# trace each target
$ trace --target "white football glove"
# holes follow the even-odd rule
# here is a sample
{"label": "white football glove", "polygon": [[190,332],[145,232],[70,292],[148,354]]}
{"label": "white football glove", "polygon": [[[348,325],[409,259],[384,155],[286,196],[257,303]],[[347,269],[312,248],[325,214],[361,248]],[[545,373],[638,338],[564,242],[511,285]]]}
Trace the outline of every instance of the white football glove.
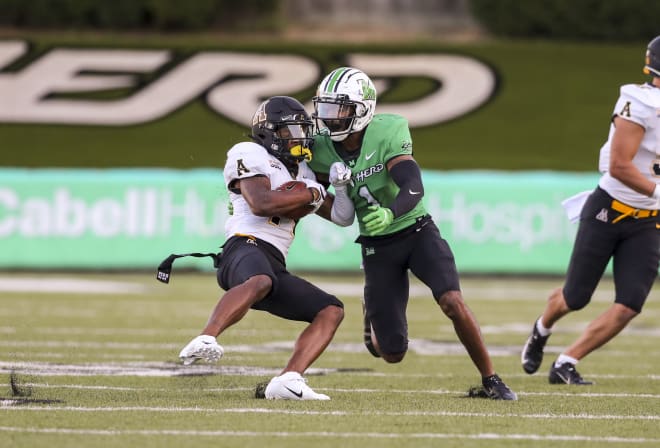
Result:
{"label": "white football glove", "polygon": [[331,165],[329,173],[329,181],[333,187],[339,187],[344,186],[351,183],[351,179],[352,173],[350,168],[341,162],[336,162]]}
{"label": "white football glove", "polygon": [[309,189],[316,190],[316,192],[312,191],[313,197],[309,204],[314,207],[313,214],[318,210],[324,201],[327,193],[324,187],[319,183],[307,178],[303,178],[302,181],[306,184]]}

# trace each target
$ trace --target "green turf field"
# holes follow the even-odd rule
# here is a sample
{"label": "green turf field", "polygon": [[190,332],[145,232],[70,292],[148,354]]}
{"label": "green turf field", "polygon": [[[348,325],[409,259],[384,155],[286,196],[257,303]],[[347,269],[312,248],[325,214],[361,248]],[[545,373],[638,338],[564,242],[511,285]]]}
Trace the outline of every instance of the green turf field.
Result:
{"label": "green turf field", "polygon": [[[254,311],[220,338],[226,355],[218,364],[184,367],[177,362],[178,351],[202,328],[219,294],[212,274],[175,274],[170,285],[157,283],[151,274],[0,274],[0,447],[29,447],[244,447],[425,447],[429,446],[492,447],[530,446],[541,447],[660,447],[660,354],[659,343],[660,296],[653,291],[642,314],[618,338],[580,363],[581,374],[597,383],[592,386],[550,386],[546,379],[549,358],[534,377],[523,374],[518,353],[551,288],[558,284],[558,279],[466,278],[462,281],[466,298],[478,318],[498,372],[520,396],[517,403],[465,397],[469,388],[479,383],[478,375],[458,341],[450,324],[419,284],[413,284],[409,309],[410,351],[402,364],[388,365],[370,356],[361,345],[360,277],[310,277],[346,302],[346,317],[333,343],[307,376],[311,387],[332,397],[330,402],[285,402],[253,399],[254,385],[279,373],[302,326]],[[614,287],[608,279],[599,288],[590,307],[561,321],[546,350],[550,359],[575,338],[588,321],[609,306]]]}

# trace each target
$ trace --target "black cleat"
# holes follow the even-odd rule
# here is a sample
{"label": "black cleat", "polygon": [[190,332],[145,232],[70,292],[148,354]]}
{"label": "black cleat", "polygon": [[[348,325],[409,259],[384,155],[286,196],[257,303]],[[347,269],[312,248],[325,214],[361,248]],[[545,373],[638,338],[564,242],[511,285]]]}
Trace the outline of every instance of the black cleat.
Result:
{"label": "black cleat", "polygon": [[379,359],[381,356],[376,349],[373,342],[371,335],[371,325],[370,321],[366,318],[366,310],[364,300],[362,301],[363,321],[363,325],[364,329],[363,336],[363,340],[364,344],[371,355]]}
{"label": "black cleat", "polygon": [[517,396],[501,379],[497,374],[495,374],[488,377],[482,378],[482,383],[485,392],[489,398],[496,400],[509,400],[513,401],[517,400]]}
{"label": "black cleat", "polygon": [[576,369],[574,364],[569,363],[565,363],[558,367],[555,367],[554,362],[549,373],[549,383],[552,384],[584,385],[592,385],[593,382],[584,380]]}
{"label": "black cleat", "polygon": [[521,358],[522,367],[526,373],[531,374],[535,373],[539,368],[543,359],[543,350],[550,335],[546,336],[541,336],[538,331],[536,326],[537,320],[534,324],[532,331],[525,344],[522,351]]}

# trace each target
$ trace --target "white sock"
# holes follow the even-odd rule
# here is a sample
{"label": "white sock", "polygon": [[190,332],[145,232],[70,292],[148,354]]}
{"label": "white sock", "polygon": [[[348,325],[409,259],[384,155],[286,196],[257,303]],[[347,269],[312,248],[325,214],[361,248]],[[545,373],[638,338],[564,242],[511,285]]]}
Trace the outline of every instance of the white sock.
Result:
{"label": "white sock", "polygon": [[545,337],[551,334],[551,329],[545,327],[542,323],[542,318],[539,318],[536,322],[536,328],[540,335],[544,337]]}
{"label": "white sock", "polygon": [[566,363],[569,363],[575,365],[578,363],[578,360],[562,353],[559,356],[553,365],[557,368]]}

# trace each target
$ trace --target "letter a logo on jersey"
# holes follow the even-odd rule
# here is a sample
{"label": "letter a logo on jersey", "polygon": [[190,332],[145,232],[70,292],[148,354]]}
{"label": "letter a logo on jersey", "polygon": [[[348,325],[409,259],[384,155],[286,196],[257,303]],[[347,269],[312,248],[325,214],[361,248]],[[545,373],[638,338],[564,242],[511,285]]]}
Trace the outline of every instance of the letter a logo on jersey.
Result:
{"label": "letter a logo on jersey", "polygon": [[624,106],[620,113],[618,114],[621,116],[631,117],[631,113],[630,108],[631,103],[629,100]]}
{"label": "letter a logo on jersey", "polygon": [[243,160],[242,159],[238,159],[237,162],[237,176],[239,177],[246,173],[249,173],[250,171],[244,164]]}

